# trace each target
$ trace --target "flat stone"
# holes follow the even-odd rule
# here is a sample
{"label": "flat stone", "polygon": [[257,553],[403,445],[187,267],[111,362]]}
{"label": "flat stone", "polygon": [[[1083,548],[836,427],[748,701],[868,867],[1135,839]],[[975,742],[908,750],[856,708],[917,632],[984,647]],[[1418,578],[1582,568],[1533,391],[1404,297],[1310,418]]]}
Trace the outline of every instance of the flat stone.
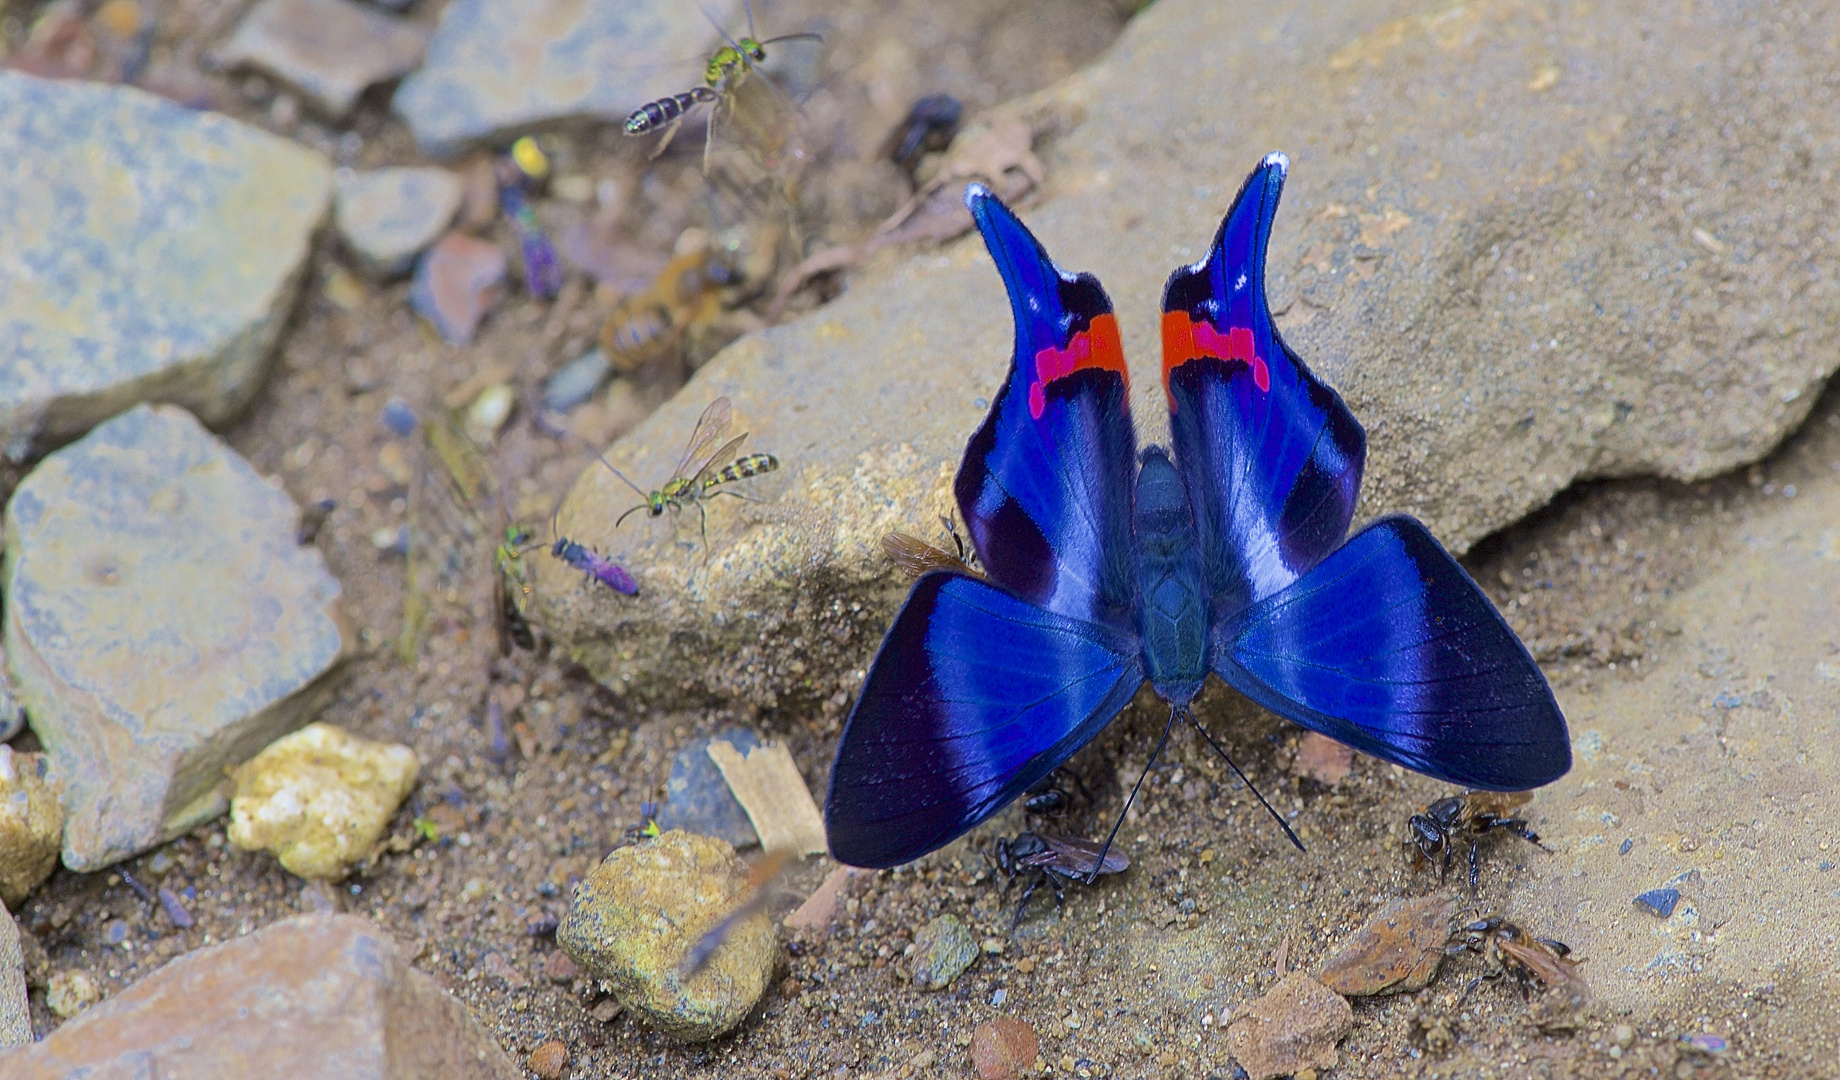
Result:
{"label": "flat stone", "polygon": [[915,931],[909,974],[915,988],[924,991],[942,991],[949,987],[980,956],[980,947],[974,935],[955,915],[945,914],[931,920]]}
{"label": "flat stone", "polygon": [[[1736,8],[1685,22],[1650,8],[1595,4],[1558,36],[1501,0],[1482,0],[1421,21],[1387,0],[1310,4],[1160,0],[1134,17],[1105,61],[1027,103],[1055,131],[1043,201],[1022,215],[1064,268],[1097,272],[1115,303],[1133,378],[1140,443],[1168,437],[1158,364],[1160,293],[1174,265],[1202,256],[1241,181],[1268,150],[1288,150],[1293,165],[1270,245],[1268,286],[1286,341],[1347,400],[1369,435],[1362,517],[1411,511],[1457,552],[1537,508],[1578,478],[1646,474],[1703,478],[1764,455],[1803,418],[1840,357],[1840,286],[1827,206],[1840,165],[1840,109],[1809,110],[1802,90],[1840,77],[1830,29],[1788,31]],[[848,698],[910,583],[888,565],[879,542],[888,529],[925,530],[953,506],[949,482],[1006,371],[1014,336],[1004,288],[976,236],[861,274],[840,299],[788,325],[744,338],[702,367],[682,393],[613,446],[608,459],[649,490],[667,479],[703,406],[726,393],[753,449],[777,453],[781,470],[735,488],[760,502],[710,502],[711,560],[704,566],[695,513],[626,521],[620,550],[646,571],[647,597],[615,621],[564,589],[558,567],[538,571],[540,619],[557,643],[611,688],[645,696],[701,694],[770,708]],[[606,468],[590,463],[560,514],[569,535],[607,537],[633,497]],[[1768,79],[1748,73],[1759,50],[1772,58]],[[1529,88],[1547,64],[1560,73],[1546,90]],[[1243,88],[1227,107],[1219,88]]]}
{"label": "flat stone", "polygon": [[423,254],[417,264],[409,298],[412,308],[432,324],[443,339],[453,345],[469,344],[485,316],[501,299],[509,262],[506,253],[494,243],[454,230]]}
{"label": "flat stone", "polygon": [[459,1080],[515,1080],[523,1073],[461,1002],[412,965],[394,941],[371,921],[351,915],[307,915],[278,922],[249,935],[183,955],[5,1060],[11,1080],[51,1080],[80,1074],[93,1080],[126,1080],[148,1076],[217,1080],[286,1076],[298,1080],[349,1080],[354,1076],[398,1080],[437,1076]]}
{"label": "flat stone", "polygon": [[1025,1022],[1011,1017],[1000,1017],[979,1024],[973,1031],[970,1052],[973,1068],[979,1080],[1015,1080],[1032,1066],[1039,1054],[1039,1039],[1032,1027]]}
{"label": "flat stone", "polygon": [[1411,899],[1396,899],[1388,902],[1330,957],[1317,978],[1331,990],[1347,996],[1369,996],[1383,993],[1412,992],[1425,988],[1438,971],[1451,935],[1455,900],[1435,895]]}
{"label": "flat stone", "polygon": [[706,750],[712,741],[725,740],[743,754],[761,745],[754,732],[741,728],[734,728],[720,734],[693,739],[674,755],[666,787],[666,800],[656,816],[662,829],[681,829],[721,839],[738,849],[758,845],[759,838],[744,809],[729,788],[721,772]]}
{"label": "flat stone", "polygon": [[21,698],[62,786],[68,817],[62,859],[72,870],[91,871],[160,844],[227,809],[223,772],[311,717],[321,703],[327,673],[345,655],[349,634],[338,605],[340,590],[317,548],[296,543],[297,506],[182,409],[142,405],[95,429],[88,437],[44,459],[15,490],[5,518],[5,645]]}
{"label": "flat stone", "polygon": [[368,86],[408,74],[420,64],[428,44],[428,33],[414,23],[349,0],[262,0],[242,20],[232,37],[218,51],[215,58],[226,67],[245,67],[265,73],[294,90],[333,120],[345,117]]}
{"label": "flat stone", "polygon": [[365,171],[342,169],[335,174],[336,189],[335,220],[343,245],[372,273],[388,279],[411,269],[415,256],[439,238],[457,214],[464,192],[464,183],[455,173],[443,168],[397,167]]}
{"label": "flat stone", "polygon": [[557,943],[591,975],[606,982],[620,1005],[639,1019],[678,1039],[703,1042],[727,1032],[742,1020],[766,992],[780,955],[771,921],[764,911],[739,921],[697,974],[686,980],[681,969],[687,951],[753,894],[745,869],[727,842],[674,829],[652,839],[615,850],[578,886],[570,909],[557,931]]}
{"label": "flat stone", "polygon": [[1353,1012],[1346,1000],[1303,972],[1290,972],[1263,996],[1239,1009],[1227,1030],[1227,1046],[1252,1080],[1295,1075],[1306,1069],[1333,1069],[1340,1059],[1337,1044],[1353,1027]]}
{"label": "flat stone", "polygon": [[213,427],[231,420],[256,394],[303,279],[314,234],[330,204],[331,167],[319,153],[214,113],[194,111],[128,87],[46,81],[0,70],[0,444],[16,459],[65,442],[141,400],[181,403]]}
{"label": "flat stone", "polygon": [[14,910],[55,870],[64,827],[65,814],[44,753],[15,753],[10,746],[0,745],[0,902]]}
{"label": "flat stone", "polygon": [[350,867],[368,854],[415,783],[420,763],[411,747],[355,737],[330,724],[314,723],[281,737],[231,772],[235,787],[227,838],[240,849],[273,851],[285,869],[303,878],[332,880],[344,877]]}
{"label": "flat stone", "polygon": [[[393,99],[393,109],[408,122],[424,152],[445,157],[526,128],[577,117],[619,121],[644,103],[700,84],[702,60],[682,61],[708,53],[721,38],[696,5],[670,0],[456,0],[445,7],[421,68],[402,82]],[[743,6],[732,0],[706,6],[711,16],[730,26]]]}
{"label": "flat stone", "polygon": [[0,907],[0,1050],[30,1044],[34,1038],[25,972],[25,962],[19,928],[6,909]]}

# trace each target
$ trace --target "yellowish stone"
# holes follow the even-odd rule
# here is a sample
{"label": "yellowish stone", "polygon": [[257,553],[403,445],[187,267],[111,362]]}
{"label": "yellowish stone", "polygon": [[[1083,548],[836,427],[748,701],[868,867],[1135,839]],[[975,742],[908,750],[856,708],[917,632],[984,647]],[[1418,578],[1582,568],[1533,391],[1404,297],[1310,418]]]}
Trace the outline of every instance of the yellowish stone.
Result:
{"label": "yellowish stone", "polygon": [[410,747],[358,738],[328,724],[315,723],[277,740],[232,773],[235,784],[228,838],[241,849],[273,851],[285,869],[303,878],[338,879],[370,851],[382,834],[394,812],[413,787],[420,765]]}

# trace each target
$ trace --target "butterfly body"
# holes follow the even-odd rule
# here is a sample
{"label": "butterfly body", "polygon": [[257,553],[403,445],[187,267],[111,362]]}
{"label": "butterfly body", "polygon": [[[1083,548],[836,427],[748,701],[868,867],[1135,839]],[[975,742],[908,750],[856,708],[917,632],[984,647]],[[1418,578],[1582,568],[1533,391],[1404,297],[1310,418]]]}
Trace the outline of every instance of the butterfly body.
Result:
{"label": "butterfly body", "polygon": [[984,577],[936,569],[920,577],[874,660],[840,739],[824,810],[831,851],[842,863],[892,867],[938,848],[1024,794],[1105,727],[1147,681],[1183,717],[1211,673],[1272,712],[1385,760],[1479,790],[1523,790],[1553,781],[1570,767],[1569,736],[1542,674],[1489,601],[1423,525],[1407,517],[1383,518],[1349,538],[1364,462],[1366,435],[1344,402],[1281,341],[1264,296],[1264,257],[1288,162],[1274,153],[1249,176],[1202,261],[1176,269],[1163,292],[1164,383],[1172,445],[1139,450],[1129,409],[1128,374],[1110,301],[1093,275],[1063,272],[1024,225],[986,190],[973,184],[965,199],[1008,290],[1017,337],[1008,376],[967,447],[953,490]]}
{"label": "butterfly body", "polygon": [[1208,607],[1205,594],[1205,575],[1192,514],[1178,472],[1165,451],[1153,446],[1145,451],[1138,476],[1134,512],[1134,535],[1137,542],[1137,574],[1142,598],[1139,625],[1144,673],[1158,694],[1173,705],[1187,705],[1199,691],[1208,673]]}

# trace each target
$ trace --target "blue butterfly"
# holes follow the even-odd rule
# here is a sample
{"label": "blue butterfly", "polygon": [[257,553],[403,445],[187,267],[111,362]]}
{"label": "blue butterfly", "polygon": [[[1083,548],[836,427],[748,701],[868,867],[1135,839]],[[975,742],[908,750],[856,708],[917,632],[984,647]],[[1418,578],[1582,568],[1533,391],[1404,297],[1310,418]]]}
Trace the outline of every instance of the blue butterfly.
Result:
{"label": "blue butterfly", "polygon": [[954,493],[987,579],[938,570],[918,580],[877,655],[840,739],[824,809],[829,847],[839,862],[864,867],[896,866],[935,850],[1003,808],[1092,739],[1129,703],[1145,680],[1182,715],[1211,672],[1264,708],[1369,754],[1441,780],[1487,790],[1524,790],[1554,781],[1571,767],[1566,723],[1539,668],[1484,594],[1420,522],[1405,516],[1382,518],[1345,542],[1363,471],[1366,434],[1345,405],[1277,336],[1264,293],[1266,250],[1289,160],[1274,152],[1245,181],[1204,260],[1175,270],[1164,291],[1162,332],[1173,454],[1155,445],[1138,452],[1128,406],[1128,378],[1112,304],[1093,275],[1062,272],[1031,233],[988,190],[973,184],[965,198],[1011,297],[1017,340],[1007,380],[964,454]]}

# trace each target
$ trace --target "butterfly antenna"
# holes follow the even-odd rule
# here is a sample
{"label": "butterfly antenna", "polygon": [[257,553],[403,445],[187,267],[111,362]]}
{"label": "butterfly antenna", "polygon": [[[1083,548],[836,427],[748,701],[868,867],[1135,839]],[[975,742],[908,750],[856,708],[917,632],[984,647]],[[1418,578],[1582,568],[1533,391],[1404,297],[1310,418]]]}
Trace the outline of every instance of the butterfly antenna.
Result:
{"label": "butterfly antenna", "polygon": [[1209,746],[1224,759],[1232,770],[1254,795],[1283,831],[1287,837],[1300,852],[1308,851],[1288,824],[1257,789],[1231,757],[1205,730],[1191,711],[1184,709],[1189,722]]}
{"label": "butterfly antenna", "polygon": [[1178,710],[1173,707],[1164,731],[1119,814],[1105,842],[1084,879],[1085,884],[1093,884],[1109,850],[1150,769],[1162,751],[1179,714]]}

